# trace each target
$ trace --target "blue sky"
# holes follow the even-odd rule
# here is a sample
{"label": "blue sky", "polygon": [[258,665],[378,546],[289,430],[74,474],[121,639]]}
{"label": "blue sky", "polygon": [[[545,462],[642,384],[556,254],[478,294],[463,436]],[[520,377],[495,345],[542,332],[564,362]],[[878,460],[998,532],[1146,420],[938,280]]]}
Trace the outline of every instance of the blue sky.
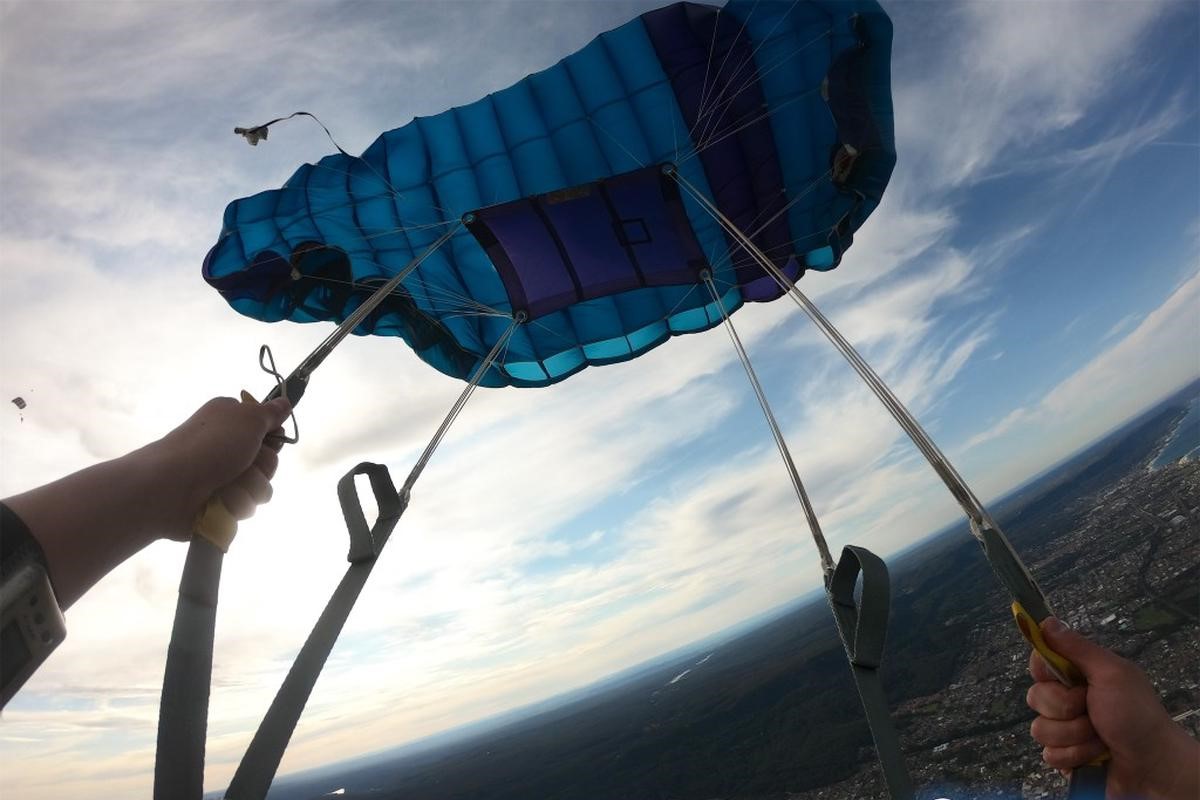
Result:
{"label": "blue sky", "polygon": [[[509,85],[649,7],[640,3],[52,3],[0,4],[0,393],[27,398],[27,410],[0,415],[0,492],[6,495],[137,446],[164,433],[210,395],[263,386],[256,347],[269,342],[282,366],[296,363],[324,333],[314,326],[267,326],[236,316],[198,276],[228,200],[278,185],[299,165],[330,150],[317,126],[293,121],[252,149],[230,131],[300,109],[316,112],[350,152],[360,151],[381,131]],[[803,285],[916,413],[981,496],[992,498],[1063,457],[1200,373],[1200,91],[1195,64],[1200,12],[1193,2],[934,2],[887,3],[895,23],[894,91],[900,161],[886,198],[836,272],[806,278]],[[480,391],[433,462],[312,698],[283,765],[286,772],[394,745],[581,685],[781,605],[817,586],[818,562],[760,414],[723,332],[680,338],[629,364],[589,370],[551,389]],[[286,452],[274,502],[243,527],[222,579],[207,785],[223,786],[299,645],[343,570],[345,542],[333,485],[359,459],[381,460],[403,475],[460,389],[391,340],[353,340],[322,368],[302,407],[303,444]],[[69,612],[69,638],[6,711],[0,729],[0,793],[27,798],[146,794],[150,785],[159,683],[184,548],[161,542],[126,564]],[[852,541],[887,555],[954,519],[954,504],[871,396],[790,303],[745,308],[736,316],[834,549]]]}

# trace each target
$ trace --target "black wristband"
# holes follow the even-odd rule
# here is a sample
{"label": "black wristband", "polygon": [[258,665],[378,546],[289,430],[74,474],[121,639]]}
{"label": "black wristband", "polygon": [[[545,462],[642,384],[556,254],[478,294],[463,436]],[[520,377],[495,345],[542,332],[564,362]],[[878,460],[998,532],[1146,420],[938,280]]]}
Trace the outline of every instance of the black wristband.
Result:
{"label": "black wristband", "polygon": [[0,581],[4,581],[23,563],[31,561],[41,566],[49,576],[48,565],[40,543],[33,536],[24,521],[6,505],[0,503]]}

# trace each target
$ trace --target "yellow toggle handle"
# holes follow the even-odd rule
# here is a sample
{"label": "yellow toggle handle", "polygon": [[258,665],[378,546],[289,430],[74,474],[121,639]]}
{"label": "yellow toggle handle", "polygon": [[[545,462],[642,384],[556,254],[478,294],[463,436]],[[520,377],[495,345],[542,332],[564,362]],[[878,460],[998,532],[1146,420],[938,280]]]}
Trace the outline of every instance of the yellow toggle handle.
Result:
{"label": "yellow toggle handle", "polygon": [[209,498],[203,511],[198,515],[193,527],[193,534],[207,540],[223,552],[227,552],[238,530],[238,523],[219,498],[214,496]]}
{"label": "yellow toggle handle", "polygon": [[1086,680],[1075,665],[1051,648],[1045,641],[1039,625],[1018,601],[1013,601],[1011,608],[1015,621],[1023,636],[1039,654],[1050,670],[1060,682],[1069,687],[1086,685]]}
{"label": "yellow toggle handle", "polygon": [[[1040,626],[1024,608],[1020,602],[1014,601],[1011,606],[1012,613],[1020,631],[1029,644],[1037,651],[1049,669],[1061,683],[1069,687],[1086,686],[1086,679],[1076,666],[1066,658],[1052,649],[1043,637]],[[1091,761],[1089,765],[1098,765],[1110,760],[1111,755],[1106,752]]]}
{"label": "yellow toggle handle", "polygon": [[[218,497],[214,496],[209,498],[204,508],[197,517],[193,525],[194,535],[204,538],[223,552],[227,552],[238,531],[238,522]],[[240,394],[241,402],[258,405],[258,401],[243,389]]]}

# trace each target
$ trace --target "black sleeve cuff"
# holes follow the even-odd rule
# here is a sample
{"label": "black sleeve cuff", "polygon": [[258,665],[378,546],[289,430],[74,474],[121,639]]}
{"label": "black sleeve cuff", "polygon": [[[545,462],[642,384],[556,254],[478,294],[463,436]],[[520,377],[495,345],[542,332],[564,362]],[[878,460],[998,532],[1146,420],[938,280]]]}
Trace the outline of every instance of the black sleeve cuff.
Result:
{"label": "black sleeve cuff", "polygon": [[6,505],[0,502],[0,581],[6,580],[16,568],[27,559],[31,560],[40,565],[49,575],[49,570],[43,550],[23,520]]}

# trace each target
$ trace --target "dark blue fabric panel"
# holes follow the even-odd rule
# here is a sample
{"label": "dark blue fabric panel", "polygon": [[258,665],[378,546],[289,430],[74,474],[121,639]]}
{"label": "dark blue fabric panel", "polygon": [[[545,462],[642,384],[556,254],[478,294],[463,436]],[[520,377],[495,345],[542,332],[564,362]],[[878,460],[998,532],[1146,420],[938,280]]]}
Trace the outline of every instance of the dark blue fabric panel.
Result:
{"label": "dark blue fabric panel", "polygon": [[[732,0],[722,11],[743,24],[755,45],[760,85],[771,112],[771,127],[776,141],[789,144],[777,149],[789,199],[787,217],[793,249],[807,268],[830,269],[837,265],[854,232],[876,207],[895,162],[889,75],[891,23],[874,0],[819,0],[803,3],[744,0]],[[838,187],[831,178],[832,156],[840,143],[854,138],[852,131],[841,132],[830,107],[838,98],[826,102],[820,91],[838,57],[859,52],[864,62],[859,76],[864,82],[872,121],[880,133],[880,150],[860,158],[849,182]]]}
{"label": "dark blue fabric panel", "polygon": [[695,283],[700,270],[708,266],[689,227],[677,194],[665,195],[671,186],[664,184],[660,169],[652,169],[613,179],[605,183],[605,191],[621,224],[621,230],[635,267],[649,285],[666,285],[680,283]]}
{"label": "dark blue fabric panel", "polygon": [[566,202],[540,204],[547,221],[554,227],[560,245],[565,252],[581,288],[583,298],[594,298],[645,285],[629,260],[611,225],[604,224],[610,215],[599,190],[588,195]]}
{"label": "dark blue fabric panel", "polygon": [[[740,286],[744,299],[751,302],[765,302],[781,297],[782,291],[774,279],[768,275],[762,275]],[[780,269],[793,283],[801,276],[803,268],[797,258],[793,257]]]}
{"label": "dark blue fabric panel", "polygon": [[[699,157],[689,157],[692,147],[687,125],[676,101],[671,81],[661,65],[643,19],[639,18],[640,24],[626,25],[606,33],[601,37],[630,96],[630,100],[651,154],[650,163],[675,163],[680,174],[707,196],[713,195]],[[723,284],[733,282],[730,260],[719,257],[728,250],[728,244],[717,223],[689,197],[684,196],[683,206],[701,252],[712,263],[718,282]],[[660,291],[656,296],[661,302],[664,316],[695,304],[690,297],[679,306],[681,298],[670,292]]]}
{"label": "dark blue fabric panel", "polygon": [[[643,287],[697,284],[700,270],[706,267],[677,191],[658,167],[651,167],[547,195],[541,195],[471,212],[470,228],[502,277],[515,309],[535,319],[580,302]],[[630,317],[638,317],[637,327],[644,327],[647,312],[660,318],[667,316],[657,295],[648,294],[634,298],[622,297],[613,310],[622,330],[631,329]],[[593,322],[575,326],[588,341],[596,341]]]}
{"label": "dark blue fabric panel", "polygon": [[[744,25],[708,5],[679,4],[642,15],[646,28],[671,82],[718,207],[740,230],[749,234],[756,245],[782,267],[790,254],[787,221],[776,216],[785,203],[784,188],[776,156],[776,149],[758,83],[752,42],[744,35]],[[737,283],[748,283],[761,275],[761,268],[749,263],[737,270]],[[729,255],[734,262],[751,262],[747,255],[735,248]]]}
{"label": "dark blue fabric panel", "polygon": [[[479,215],[479,225],[485,225],[506,255],[515,270],[516,284],[521,287],[525,305],[515,307],[535,316],[579,301],[582,297],[561,249],[531,200],[519,200],[512,203],[494,207]],[[493,252],[493,262],[499,260]]]}

